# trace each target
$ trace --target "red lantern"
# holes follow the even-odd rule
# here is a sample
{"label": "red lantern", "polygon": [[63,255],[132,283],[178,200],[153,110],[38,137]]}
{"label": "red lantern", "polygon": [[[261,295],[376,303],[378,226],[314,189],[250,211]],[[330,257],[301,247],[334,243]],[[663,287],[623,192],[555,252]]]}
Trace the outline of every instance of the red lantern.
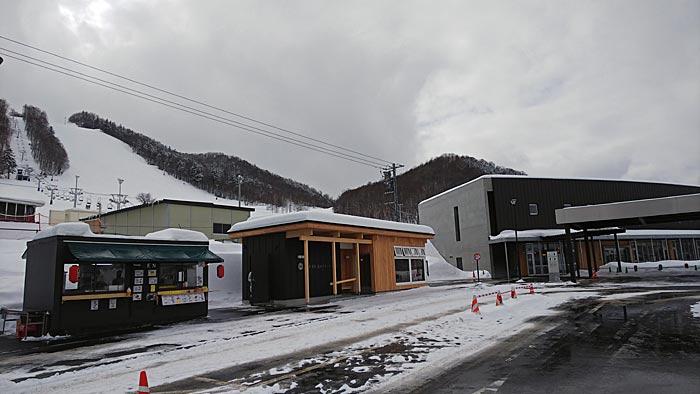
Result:
{"label": "red lantern", "polygon": [[75,265],[74,265],[69,268],[69,281],[72,283],[77,283],[79,279],[79,266]]}
{"label": "red lantern", "polygon": [[217,278],[223,278],[224,276],[225,271],[224,266],[223,264],[219,264],[217,267]]}

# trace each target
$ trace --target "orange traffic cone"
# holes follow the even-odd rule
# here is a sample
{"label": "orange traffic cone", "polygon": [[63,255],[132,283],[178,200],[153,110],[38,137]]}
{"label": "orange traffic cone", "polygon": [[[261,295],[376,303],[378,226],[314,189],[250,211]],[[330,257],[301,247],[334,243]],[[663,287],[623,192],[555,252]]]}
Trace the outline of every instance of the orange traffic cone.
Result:
{"label": "orange traffic cone", "polygon": [[517,299],[517,294],[516,290],[514,286],[511,286],[511,299]]}
{"label": "orange traffic cone", "polygon": [[150,391],[147,379],[146,372],[141,370],[140,375],[139,384],[139,388],[137,392],[137,394],[148,394],[151,392]]}
{"label": "orange traffic cone", "polygon": [[503,305],[503,301],[502,296],[500,290],[497,291],[496,300],[496,306],[498,306]]}
{"label": "orange traffic cone", "polygon": [[534,286],[531,282],[529,289],[529,294],[535,294],[534,287]]}
{"label": "orange traffic cone", "polygon": [[474,295],[473,298],[472,302],[471,311],[474,313],[480,313],[478,302],[476,295]]}

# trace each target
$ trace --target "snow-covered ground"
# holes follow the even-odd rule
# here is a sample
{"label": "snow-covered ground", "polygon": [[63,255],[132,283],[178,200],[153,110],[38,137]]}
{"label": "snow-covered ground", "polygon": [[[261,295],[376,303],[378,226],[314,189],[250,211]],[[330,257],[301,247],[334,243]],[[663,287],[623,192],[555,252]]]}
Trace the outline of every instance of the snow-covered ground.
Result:
{"label": "snow-covered ground", "polygon": [[[144,333],[133,334],[118,342],[50,353],[23,356],[22,362],[3,365],[0,374],[0,391],[8,393],[59,392],[83,393],[136,391],[139,371],[146,370],[152,386],[174,381],[222,368],[271,358],[282,359],[289,354],[309,350],[308,360],[332,357],[398,342],[425,350],[418,359],[395,358],[387,361],[391,367],[386,374],[378,376],[367,383],[373,387],[382,387],[406,379],[405,371],[411,371],[411,378],[434,372],[443,365],[467,357],[510,335],[531,326],[529,318],[556,313],[549,309],[573,298],[592,296],[586,292],[555,292],[530,295],[522,289],[518,300],[510,300],[507,294],[511,286],[458,285],[438,287],[428,287],[336,301],[339,310],[326,313],[281,312],[248,317],[244,319],[202,324],[198,322],[182,323]],[[492,296],[481,299],[480,316],[469,311],[472,294],[492,291],[499,288],[504,293],[505,305],[496,307]],[[337,344],[337,354],[315,354],[311,349]],[[290,369],[303,359],[285,365],[270,365],[270,368]],[[276,392],[273,387],[258,387],[258,392]],[[235,386],[221,388],[228,392],[236,392]]]}

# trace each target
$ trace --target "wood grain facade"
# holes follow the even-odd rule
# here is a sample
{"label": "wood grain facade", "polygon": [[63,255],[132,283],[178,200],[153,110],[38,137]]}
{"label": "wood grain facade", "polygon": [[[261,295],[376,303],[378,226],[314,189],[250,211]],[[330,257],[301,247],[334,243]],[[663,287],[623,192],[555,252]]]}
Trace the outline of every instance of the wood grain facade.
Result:
{"label": "wood grain facade", "polygon": [[[400,231],[384,228],[375,228],[352,225],[305,221],[230,232],[228,237],[241,240],[243,245],[243,267],[242,271],[243,299],[250,300],[251,304],[269,304],[279,301],[303,299],[306,304],[310,304],[312,298],[334,296],[343,293],[365,294],[427,286],[424,248],[427,240],[433,238],[433,234],[422,232]],[[404,283],[406,271],[397,276],[395,247],[411,248],[416,254],[397,263],[402,266],[409,265],[409,280]],[[424,229],[424,225],[415,227]]]}

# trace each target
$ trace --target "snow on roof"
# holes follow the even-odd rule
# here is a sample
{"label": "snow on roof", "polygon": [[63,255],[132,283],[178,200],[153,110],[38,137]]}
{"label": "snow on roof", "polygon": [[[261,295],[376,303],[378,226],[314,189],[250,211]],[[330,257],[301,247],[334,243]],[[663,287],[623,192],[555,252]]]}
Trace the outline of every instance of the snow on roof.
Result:
{"label": "snow on roof", "polygon": [[185,241],[209,241],[206,235],[200,232],[186,229],[172,228],[162,230],[146,234],[143,238],[152,239],[166,240]]}
{"label": "snow on roof", "polygon": [[92,232],[89,225],[83,222],[69,222],[57,224],[39,232],[31,239],[36,240],[56,236],[74,236],[117,239],[139,239],[162,240],[189,241],[193,241],[204,242],[209,240],[203,233],[191,230],[170,228],[147,234],[144,236],[134,236],[103,234],[96,234]]}
{"label": "snow on roof", "polygon": [[45,201],[24,198],[18,197],[17,198],[0,196],[0,202],[6,202],[11,203],[28,205],[40,207],[45,205]]}
{"label": "snow on roof", "polygon": [[483,179],[499,178],[538,179],[561,180],[597,181],[614,182],[645,183],[656,184],[663,184],[687,186],[698,187],[700,185],[684,184],[658,181],[640,180],[618,179],[600,178],[578,177],[553,177],[539,176],[517,175],[493,174],[486,174],[465,183],[459,185],[423,200],[417,205],[420,205],[464,187]]}
{"label": "snow on roof", "polygon": [[67,223],[61,223],[50,227],[37,233],[32,239],[35,240],[56,236],[82,236],[89,237],[96,236],[91,230],[89,225],[87,223],[77,222],[71,222]]}
{"label": "snow on roof", "polygon": [[[618,234],[618,238],[623,239],[657,238],[680,237],[696,237],[700,238],[700,230],[679,230],[657,229],[628,229],[626,232]],[[541,240],[542,238],[560,235],[564,235],[565,231],[562,229],[535,229],[531,230],[524,230],[518,231],[518,239],[522,241],[535,240]],[[494,243],[506,241],[512,241],[516,238],[514,230],[504,230],[496,236],[489,236],[490,241]],[[595,238],[613,238],[613,235],[596,235]],[[571,229],[572,235],[581,231]]]}
{"label": "snow on roof", "polygon": [[234,224],[228,232],[230,233],[263,228],[295,223],[308,222],[316,222],[359,227],[380,229],[434,235],[433,229],[424,225],[410,224],[355,216],[333,213],[325,211],[304,211],[285,214],[267,216],[257,219],[248,220]]}

